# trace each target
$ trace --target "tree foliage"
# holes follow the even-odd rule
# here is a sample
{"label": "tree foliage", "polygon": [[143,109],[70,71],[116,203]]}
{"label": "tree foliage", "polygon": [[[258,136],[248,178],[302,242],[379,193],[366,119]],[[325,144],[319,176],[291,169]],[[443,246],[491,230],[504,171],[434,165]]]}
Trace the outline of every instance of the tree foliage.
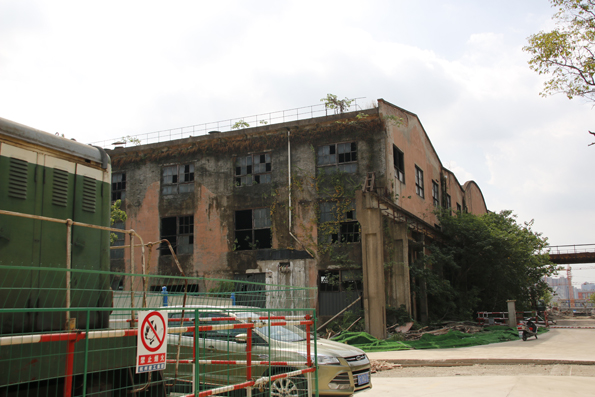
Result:
{"label": "tree foliage", "polygon": [[348,109],[351,105],[354,100],[350,100],[347,98],[340,100],[336,95],[328,93],[326,97],[319,100],[324,103],[326,109],[334,109],[336,114],[338,112],[342,113]]}
{"label": "tree foliage", "polygon": [[548,255],[542,253],[547,245],[547,239],[532,230],[533,221],[520,225],[510,210],[479,216],[463,213],[452,216],[446,212],[439,215],[443,234],[443,240],[430,246],[430,254],[423,257],[423,262],[413,264],[411,270],[412,277],[425,282],[429,301],[430,317],[434,319],[471,319],[475,311],[505,311],[509,299],[515,299],[519,308],[536,307],[538,299],[544,295],[549,288],[542,278],[553,273],[556,267],[549,259]]}
{"label": "tree foliage", "polygon": [[546,81],[541,95],[545,96],[557,93],[565,93],[568,98],[581,97],[595,102],[595,59],[594,55],[595,43],[595,1],[589,0],[551,0],[552,6],[558,9],[553,18],[557,23],[557,28],[549,32],[542,32],[532,35],[528,38],[529,45],[522,48],[532,56],[529,64],[531,68],[541,74],[551,75],[550,79]]}
{"label": "tree foliage", "polygon": [[[127,215],[125,211],[121,209],[121,200],[117,200],[111,205],[111,209],[110,224],[112,226],[117,222],[125,222],[127,218]],[[110,243],[113,244],[117,239],[117,235],[114,233],[110,233]]]}

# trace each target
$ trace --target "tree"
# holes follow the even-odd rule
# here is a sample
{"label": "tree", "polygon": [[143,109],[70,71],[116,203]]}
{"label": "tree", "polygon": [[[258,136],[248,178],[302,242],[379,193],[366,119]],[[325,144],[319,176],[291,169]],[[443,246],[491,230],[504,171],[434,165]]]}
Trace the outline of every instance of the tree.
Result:
{"label": "tree", "polygon": [[439,214],[442,231],[442,240],[430,245],[430,254],[425,256],[422,263],[412,264],[411,274],[414,278],[425,282],[431,319],[471,319],[475,311],[506,311],[506,300],[515,299],[519,308],[536,307],[538,300],[544,297],[549,288],[542,278],[555,272],[556,267],[549,259],[548,254],[541,254],[547,245],[547,239],[532,230],[532,222],[519,224],[510,210],[478,216],[462,212],[454,216],[446,212]]}
{"label": "tree", "polygon": [[552,17],[557,21],[558,28],[548,32],[540,32],[529,37],[529,45],[522,48],[532,56],[529,62],[531,69],[536,71],[540,74],[551,74],[551,79],[546,82],[542,94],[544,96],[562,92],[570,99],[576,96],[583,97],[590,101],[595,102],[595,59],[593,51],[595,50],[595,1],[587,0],[550,0],[553,6],[558,8],[558,12]]}
{"label": "tree", "polygon": [[324,102],[326,109],[334,109],[336,114],[338,112],[342,113],[349,108],[354,100],[350,100],[347,98],[339,100],[337,96],[332,94],[327,94],[327,96],[319,101]]}
{"label": "tree", "polygon": [[[529,62],[530,68],[541,75],[546,74],[552,77],[545,82],[541,95],[546,96],[558,93],[564,93],[569,99],[580,97],[595,103],[595,0],[550,0],[553,6],[558,9],[553,18],[559,26],[550,32],[542,32],[532,35],[528,38],[529,44],[522,49],[532,56]],[[595,133],[589,131],[590,135]]]}

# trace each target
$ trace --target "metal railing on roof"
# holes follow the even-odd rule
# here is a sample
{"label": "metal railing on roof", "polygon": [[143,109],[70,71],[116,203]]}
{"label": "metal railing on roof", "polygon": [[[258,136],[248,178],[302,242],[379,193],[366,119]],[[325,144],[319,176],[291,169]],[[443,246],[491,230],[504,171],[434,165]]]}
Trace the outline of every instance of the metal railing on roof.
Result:
{"label": "metal railing on roof", "polygon": [[[212,131],[221,132],[231,131],[236,128],[244,128],[275,124],[314,118],[330,115],[338,113],[338,110],[328,108],[323,104],[314,105],[248,116],[223,120],[218,121],[139,134],[99,141],[91,143],[91,145],[98,146],[109,149],[116,147],[121,147],[150,144],[203,135],[205,135]],[[356,111],[371,108],[373,105],[366,105],[362,106],[364,97],[350,99],[350,105],[344,112]]]}

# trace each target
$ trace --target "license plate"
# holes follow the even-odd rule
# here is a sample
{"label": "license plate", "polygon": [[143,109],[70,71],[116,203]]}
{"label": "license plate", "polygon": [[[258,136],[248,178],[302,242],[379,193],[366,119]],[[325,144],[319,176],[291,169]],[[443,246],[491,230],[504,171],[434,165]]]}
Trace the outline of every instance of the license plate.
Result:
{"label": "license plate", "polygon": [[370,379],[370,375],[367,371],[366,373],[360,374],[357,375],[357,380],[358,386],[360,386],[369,383]]}

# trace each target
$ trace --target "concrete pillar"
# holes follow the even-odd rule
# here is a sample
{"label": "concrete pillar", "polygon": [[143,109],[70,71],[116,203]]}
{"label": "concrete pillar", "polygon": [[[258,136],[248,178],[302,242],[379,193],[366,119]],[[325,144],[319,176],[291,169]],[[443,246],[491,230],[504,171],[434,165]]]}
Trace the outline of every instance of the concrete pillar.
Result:
{"label": "concrete pillar", "polygon": [[516,314],[515,300],[507,300],[508,310],[508,323],[509,327],[516,328],[517,327]]}
{"label": "concrete pillar", "polygon": [[390,295],[388,296],[389,304],[397,308],[404,305],[409,313],[412,314],[411,302],[410,281],[408,257],[408,248],[407,227],[406,223],[396,223],[391,221],[391,237],[394,238],[393,243],[394,250],[391,258],[385,258],[385,261],[389,261],[393,263],[391,271],[391,275],[390,282],[391,282]]}
{"label": "concrete pillar", "polygon": [[385,289],[382,215],[378,207],[374,205],[372,193],[356,191],[356,215],[361,228],[362,259],[363,273],[365,326],[368,333],[377,338],[382,339],[386,338],[386,312]]}

